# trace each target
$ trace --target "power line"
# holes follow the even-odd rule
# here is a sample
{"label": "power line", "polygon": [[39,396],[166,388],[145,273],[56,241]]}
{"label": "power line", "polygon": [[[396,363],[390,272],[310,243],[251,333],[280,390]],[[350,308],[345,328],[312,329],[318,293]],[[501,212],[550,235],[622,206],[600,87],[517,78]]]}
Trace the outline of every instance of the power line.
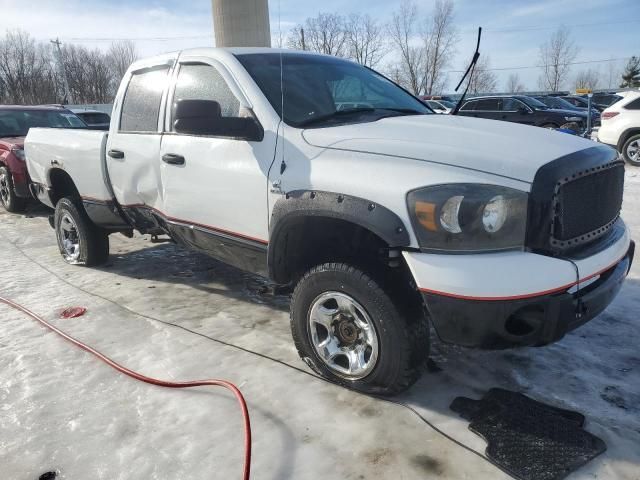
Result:
{"label": "power line", "polygon": [[[511,27],[500,29],[483,28],[483,32],[494,33],[516,33],[526,31],[531,31],[553,29],[561,27],[577,28],[578,27],[591,27],[596,26],[613,25],[635,23],[639,23],[640,20],[634,19],[635,20],[630,20],[611,22],[601,22],[577,24],[565,24],[545,25],[531,26]],[[477,30],[473,31],[469,30],[470,31],[460,32],[463,34],[472,34],[477,35]]]}
{"label": "power line", "polygon": [[[532,69],[550,67],[554,65],[531,65],[527,66],[503,67],[490,68],[483,69],[490,71],[502,71],[517,70]],[[599,60],[591,60],[575,62],[560,63],[559,66],[579,65],[584,64],[588,64],[609,62],[625,60],[628,60],[629,57],[622,58],[614,58]],[[449,70],[444,73],[462,73],[466,70]]]}

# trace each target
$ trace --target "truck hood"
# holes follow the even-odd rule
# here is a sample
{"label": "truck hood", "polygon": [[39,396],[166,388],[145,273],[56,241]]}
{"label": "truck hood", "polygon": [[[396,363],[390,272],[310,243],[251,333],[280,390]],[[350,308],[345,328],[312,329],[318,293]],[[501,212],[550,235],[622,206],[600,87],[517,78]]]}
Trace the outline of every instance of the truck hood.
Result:
{"label": "truck hood", "polygon": [[582,150],[596,146],[594,142],[579,137],[541,128],[506,122],[459,116],[433,114],[384,118],[378,121],[323,128],[307,129],[302,132],[303,139],[311,145],[322,148],[328,148],[404,158],[475,170],[528,182],[532,182],[537,171],[541,166],[557,158]]}

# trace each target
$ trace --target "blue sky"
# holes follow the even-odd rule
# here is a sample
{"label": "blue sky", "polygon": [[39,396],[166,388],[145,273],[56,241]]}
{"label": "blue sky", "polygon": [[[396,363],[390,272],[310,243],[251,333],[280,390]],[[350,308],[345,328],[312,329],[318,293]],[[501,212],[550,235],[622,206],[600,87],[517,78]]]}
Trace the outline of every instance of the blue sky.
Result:
{"label": "blue sky", "polygon": [[[576,61],[602,60],[640,55],[640,1],[636,0],[456,0],[456,24],[460,34],[458,52],[451,60],[450,71],[463,69],[472,53],[477,25],[484,28],[481,52],[491,58],[491,67],[502,68],[535,65],[539,63],[538,52],[540,44],[561,24],[572,26],[572,36],[580,48]],[[36,38],[44,40],[58,36],[65,42],[81,43],[90,47],[107,48],[111,38],[145,38],[136,41],[140,54],[147,55],[196,46],[213,46],[213,32],[210,0],[180,0],[171,2],[155,0],[68,0],[59,3],[45,0],[0,0],[3,24],[28,31]],[[285,34],[296,24],[320,12],[367,13],[383,22],[387,21],[400,4],[400,0],[325,0],[321,2],[304,0],[270,0],[271,31],[275,38],[280,27]],[[502,87],[510,73],[517,73],[527,88],[536,89],[539,69],[528,69],[495,71]],[[608,78],[608,63],[573,66],[573,74],[585,68],[600,69],[602,76]],[[416,0],[420,13],[425,14],[431,11],[435,0]],[[453,84],[460,74],[451,72],[449,84]],[[619,70],[624,62],[613,62]],[[166,41],[166,37],[185,37]],[[391,61],[393,56],[389,55],[385,60]]]}

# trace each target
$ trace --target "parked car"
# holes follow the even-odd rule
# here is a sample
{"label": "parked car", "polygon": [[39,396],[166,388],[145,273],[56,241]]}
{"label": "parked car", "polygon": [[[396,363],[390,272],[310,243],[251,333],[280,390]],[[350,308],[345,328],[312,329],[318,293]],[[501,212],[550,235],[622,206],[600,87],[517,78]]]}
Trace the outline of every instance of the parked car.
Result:
{"label": "parked car", "polygon": [[[592,93],[592,103],[597,109],[601,111],[607,108],[623,98],[623,97],[617,94],[613,93],[599,92],[601,93]],[[582,95],[583,98],[587,99],[587,95]]]}
{"label": "parked car", "polygon": [[627,162],[636,166],[640,166],[640,92],[636,91],[629,91],[624,94],[619,101],[604,110],[602,114],[602,124],[598,132],[598,141],[608,144],[616,148]]}
{"label": "parked car", "polygon": [[[491,348],[552,343],[599,314],[618,293],[632,261],[633,243],[620,216],[625,168],[612,148],[577,137],[505,122],[435,114],[412,95],[371,70],[347,60],[312,53],[261,48],[188,50],[138,61],[129,68],[118,91],[109,132],[31,129],[25,143],[28,165],[39,199],[56,209],[53,224],[63,260],[73,265],[95,265],[108,261],[110,233],[138,231],[152,235],[166,234],[179,243],[292,288],[291,321],[293,340],[301,358],[320,375],[339,384],[363,391],[389,395],[406,389],[420,376],[428,356],[429,328],[433,324],[441,340],[470,347]],[[370,106],[338,110],[336,106],[347,101]]]}
{"label": "parked car", "polygon": [[85,124],[71,112],[57,106],[15,106],[5,105],[0,107],[0,203],[8,212],[18,212],[23,210],[30,195],[29,190],[29,180],[23,147],[24,138],[31,127],[68,128],[86,128]]}
{"label": "parked car", "polygon": [[513,96],[492,96],[478,97],[467,100],[459,111],[460,115],[519,123],[552,129],[556,129],[570,122],[577,123],[582,130],[586,129],[587,114],[580,111],[552,109],[534,98],[522,95]]}
{"label": "parked car", "polygon": [[90,129],[101,130],[109,130],[110,120],[110,116],[106,113],[95,110],[89,110],[71,109],[79,118],[81,118]]}
{"label": "parked car", "polygon": [[[557,96],[543,95],[545,96],[534,96],[535,99],[543,103],[553,109],[557,109],[587,112],[587,108],[585,107],[576,106],[562,98]],[[592,126],[598,126],[600,123],[600,111],[593,107],[591,108],[591,117]]]}
{"label": "parked car", "polygon": [[424,102],[433,110],[437,113],[443,114],[447,114],[451,112],[451,110],[455,107],[455,103],[452,103],[445,100],[425,100]]}

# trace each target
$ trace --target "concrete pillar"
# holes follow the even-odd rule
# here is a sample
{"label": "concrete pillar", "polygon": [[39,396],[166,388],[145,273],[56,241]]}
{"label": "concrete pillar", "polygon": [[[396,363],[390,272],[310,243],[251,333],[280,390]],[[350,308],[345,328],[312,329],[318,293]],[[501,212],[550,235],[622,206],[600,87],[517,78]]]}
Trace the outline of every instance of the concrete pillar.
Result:
{"label": "concrete pillar", "polygon": [[212,0],[212,5],[216,47],[271,47],[271,40],[268,4],[268,0]]}

